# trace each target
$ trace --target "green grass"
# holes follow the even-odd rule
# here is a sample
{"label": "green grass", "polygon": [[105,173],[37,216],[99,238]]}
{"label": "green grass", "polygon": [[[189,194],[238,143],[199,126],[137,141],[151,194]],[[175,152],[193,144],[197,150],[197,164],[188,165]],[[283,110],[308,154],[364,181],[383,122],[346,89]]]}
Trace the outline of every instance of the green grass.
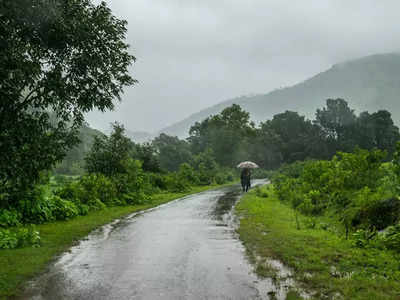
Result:
{"label": "green grass", "polygon": [[115,219],[123,217],[137,211],[148,209],[187,195],[226,185],[193,187],[190,192],[180,193],[161,193],[152,196],[152,200],[150,204],[142,205],[116,207],[112,207],[99,211],[93,212],[86,216],[79,216],[70,220],[53,222],[37,226],[37,230],[40,232],[41,240],[41,246],[37,248],[28,247],[24,248],[8,250],[0,250],[0,299],[17,295],[25,282],[44,271],[49,262],[79,240],[88,235],[91,231],[100,226],[108,223]]}
{"label": "green grass", "polygon": [[[400,255],[391,252],[374,249],[361,249],[353,247],[351,242],[332,232],[321,229],[306,229],[303,225],[307,218],[299,216],[300,229],[298,229],[294,210],[279,201],[274,194],[273,186],[263,188],[269,190],[257,194],[254,190],[242,198],[236,209],[241,218],[240,225],[238,232],[248,251],[249,256],[253,263],[257,264],[256,256],[268,258],[278,259],[291,269],[296,280],[305,290],[313,293],[315,299],[327,298],[332,299],[335,295],[341,299],[400,299]],[[266,270],[261,266],[255,266],[260,276],[264,273],[271,277],[271,270]],[[295,299],[291,295],[290,299]]]}

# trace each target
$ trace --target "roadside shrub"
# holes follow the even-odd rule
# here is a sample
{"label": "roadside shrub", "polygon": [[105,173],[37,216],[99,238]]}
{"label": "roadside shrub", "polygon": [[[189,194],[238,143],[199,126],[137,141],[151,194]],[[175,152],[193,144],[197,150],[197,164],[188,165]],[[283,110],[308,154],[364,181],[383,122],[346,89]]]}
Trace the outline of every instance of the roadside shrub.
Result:
{"label": "roadside shrub", "polygon": [[215,176],[218,171],[218,163],[217,165],[212,149],[208,149],[200,153],[193,158],[192,165],[195,170],[196,170],[200,185],[208,185],[213,183],[215,179]]}
{"label": "roadside shrub", "polygon": [[148,178],[150,185],[161,190],[167,190],[167,185],[166,176],[162,174],[156,173],[149,173],[148,176]]}
{"label": "roadside shrub", "polygon": [[399,220],[400,212],[400,200],[389,191],[379,189],[377,192],[371,191],[367,186],[365,188],[356,193],[354,197],[353,204],[356,208],[357,212],[353,218],[352,223],[353,227],[361,226],[365,228],[381,230],[391,225],[393,225]]}
{"label": "roadside shrub", "polygon": [[194,168],[187,163],[184,163],[180,165],[178,173],[179,178],[182,178],[180,179],[186,181],[189,183],[193,185],[198,185],[200,182],[199,177],[198,177]]}
{"label": "roadside shrub", "polygon": [[106,204],[111,205],[117,203],[117,192],[116,188],[111,180],[101,174],[90,174],[81,177],[79,181],[71,182],[55,192],[56,195],[63,199],[74,203],[80,214],[87,214],[88,210],[97,210],[105,208]]}
{"label": "roadside shrub", "polygon": [[396,225],[388,227],[385,232],[382,239],[383,244],[389,249],[393,250],[397,252],[400,252],[400,223],[397,223]]}
{"label": "roadside shrub", "polygon": [[58,196],[54,195],[55,196],[52,196],[51,200],[53,203],[53,216],[54,216],[56,220],[67,220],[79,215],[80,211],[79,210],[73,202],[66,200],[64,200]]}
{"label": "roadside shrub", "polygon": [[222,173],[217,173],[215,177],[215,183],[219,184],[223,184],[227,182],[226,175]]}
{"label": "roadside shrub", "polygon": [[110,206],[118,203],[117,196],[117,190],[113,182],[104,175],[102,174],[91,174],[83,176],[79,181],[81,188],[77,190],[79,191],[78,197],[80,202],[87,205],[91,208],[95,209],[102,209],[106,205]]}
{"label": "roadside shrub", "polygon": [[151,189],[149,180],[146,180],[146,176],[142,168],[141,162],[133,159],[127,159],[123,164],[127,173],[122,173],[115,175],[112,179],[116,187],[118,197],[122,197],[124,202],[130,204],[140,204],[145,203],[149,201],[149,197],[146,195],[146,191],[152,190]]}
{"label": "roadside shrub", "polygon": [[372,232],[368,230],[361,229],[357,229],[352,235],[352,240],[353,246],[360,248],[366,248],[370,243],[372,239],[376,236],[376,232]]}
{"label": "roadside shrub", "polygon": [[227,172],[226,177],[227,181],[230,182],[234,181],[235,180],[235,176],[232,171],[228,171],[230,172]]}
{"label": "roadside shrub", "polygon": [[287,177],[296,178],[300,177],[302,175],[305,164],[309,162],[309,161],[297,161],[291,164],[283,164],[279,170],[275,173],[276,175],[281,174],[287,176]]}
{"label": "roadside shrub", "polygon": [[12,249],[20,247],[33,246],[40,246],[40,237],[39,233],[34,226],[29,226],[31,227],[25,228],[21,227],[13,230],[0,229],[0,249]]}
{"label": "roadside shrub", "polygon": [[19,228],[17,231],[18,247],[33,246],[39,246],[40,244],[40,235],[39,233],[34,226],[31,226],[27,228]]}
{"label": "roadside shrub", "polygon": [[54,181],[59,185],[64,185],[69,183],[73,181],[74,181],[74,177],[70,176],[63,175],[59,174],[57,174],[53,176]]}
{"label": "roadside shrub", "polygon": [[55,195],[56,195],[62,198],[73,202],[77,205],[80,203],[79,196],[81,187],[78,181],[74,182],[71,182],[64,185],[60,188],[55,191]]}
{"label": "roadside shrub", "polygon": [[267,188],[268,187],[258,186],[255,188],[255,192],[258,197],[267,198],[269,197],[268,191]]}
{"label": "roadside shrub", "polygon": [[395,224],[400,220],[400,209],[399,186],[400,180],[396,172],[396,167],[394,163],[385,162],[386,152],[376,150],[370,151],[357,149],[354,153],[337,153],[331,161],[308,161],[285,166],[277,172],[273,179],[276,194],[280,200],[290,204],[294,208],[302,214],[312,217],[326,214],[343,224],[347,238],[353,232],[357,237],[353,239],[360,248],[366,245],[372,246],[372,240],[379,246],[378,239],[371,238],[370,234]]}
{"label": "roadside shrub", "polygon": [[21,214],[14,209],[10,210],[4,209],[0,209],[0,227],[5,227],[18,226],[22,224],[20,222],[21,218]]}
{"label": "roadside shrub", "polygon": [[18,239],[16,233],[13,232],[9,230],[4,229],[0,229],[0,249],[13,249],[17,247],[18,243]]}
{"label": "roadside shrub", "polygon": [[166,176],[167,187],[169,191],[174,192],[184,192],[189,190],[190,189],[190,185],[188,181],[184,178],[182,178],[176,173],[171,173]]}
{"label": "roadside shrub", "polygon": [[[275,172],[270,170],[267,170],[259,168],[258,169],[254,169],[252,172],[252,178],[257,179],[266,179],[266,178],[270,179],[272,177]],[[232,178],[233,179],[229,181],[231,181],[234,179]]]}
{"label": "roadside shrub", "polygon": [[30,191],[26,193],[26,197],[20,200],[18,204],[18,211],[20,211],[22,215],[22,223],[31,223],[38,224],[54,220],[55,219],[52,212],[53,210],[53,204],[46,195],[45,186],[36,186]]}

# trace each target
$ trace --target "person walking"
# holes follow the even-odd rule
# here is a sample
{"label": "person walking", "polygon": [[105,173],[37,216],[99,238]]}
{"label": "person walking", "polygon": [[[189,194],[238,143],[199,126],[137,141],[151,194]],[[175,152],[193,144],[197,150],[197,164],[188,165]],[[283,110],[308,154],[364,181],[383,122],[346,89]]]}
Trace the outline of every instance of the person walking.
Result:
{"label": "person walking", "polygon": [[243,168],[241,174],[241,183],[243,192],[247,192],[251,185],[251,176],[250,169],[246,168]]}

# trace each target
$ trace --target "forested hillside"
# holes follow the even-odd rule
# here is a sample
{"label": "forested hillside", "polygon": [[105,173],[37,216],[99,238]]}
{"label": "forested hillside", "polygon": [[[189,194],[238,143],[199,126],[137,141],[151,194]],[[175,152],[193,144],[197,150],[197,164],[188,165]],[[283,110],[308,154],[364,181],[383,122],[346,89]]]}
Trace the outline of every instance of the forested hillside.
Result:
{"label": "forested hillside", "polygon": [[203,120],[209,116],[218,113],[223,109],[233,104],[239,104],[242,108],[250,113],[253,120],[257,122],[269,119],[274,115],[286,110],[296,111],[312,119],[316,109],[323,106],[326,99],[331,98],[342,98],[347,100],[351,107],[355,108],[357,112],[367,111],[375,111],[382,109],[390,111],[396,124],[400,122],[400,110],[398,104],[400,92],[400,54],[393,53],[370,56],[334,65],[330,69],[294,86],[273,91],[267,94],[232,99],[201,111],[173,125],[161,130],[161,132],[182,137],[188,135],[189,128],[194,122]]}
{"label": "forested hillside", "polygon": [[84,159],[85,155],[90,149],[93,143],[95,136],[100,136],[104,134],[96,129],[91,128],[88,124],[84,124],[80,129],[79,133],[79,137],[80,143],[73,148],[68,151],[65,158],[61,163],[57,165],[54,171],[57,173],[73,175],[83,174]]}

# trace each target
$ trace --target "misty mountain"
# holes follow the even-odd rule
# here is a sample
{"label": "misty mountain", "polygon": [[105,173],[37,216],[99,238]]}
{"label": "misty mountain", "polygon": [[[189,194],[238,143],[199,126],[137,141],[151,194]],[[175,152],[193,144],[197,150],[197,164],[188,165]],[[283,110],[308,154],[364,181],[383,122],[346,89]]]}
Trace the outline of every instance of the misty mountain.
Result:
{"label": "misty mountain", "polygon": [[87,124],[83,124],[79,131],[79,135],[80,143],[68,151],[63,161],[57,165],[54,169],[55,173],[68,174],[75,175],[83,173],[84,162],[84,158],[87,152],[91,149],[95,136],[100,136],[104,134],[100,131],[92,128]]}
{"label": "misty mountain", "polygon": [[327,98],[342,98],[349,102],[350,106],[360,112],[367,110],[371,112],[381,109],[385,109],[391,112],[395,123],[400,124],[400,53],[390,53],[370,56],[333,65],[331,68],[313,77],[293,86],[275,90],[267,94],[231,99],[196,113],[181,121],[159,131],[181,137],[186,137],[190,128],[196,121],[200,121],[211,115],[217,114],[223,109],[235,103],[240,105],[251,114],[252,119],[257,122],[264,121],[276,114],[289,110],[296,111],[312,119],[317,108],[323,107]]}
{"label": "misty mountain", "polygon": [[133,142],[137,143],[141,143],[150,142],[154,137],[155,136],[150,133],[142,131],[133,131],[126,128],[125,129],[125,133]]}

